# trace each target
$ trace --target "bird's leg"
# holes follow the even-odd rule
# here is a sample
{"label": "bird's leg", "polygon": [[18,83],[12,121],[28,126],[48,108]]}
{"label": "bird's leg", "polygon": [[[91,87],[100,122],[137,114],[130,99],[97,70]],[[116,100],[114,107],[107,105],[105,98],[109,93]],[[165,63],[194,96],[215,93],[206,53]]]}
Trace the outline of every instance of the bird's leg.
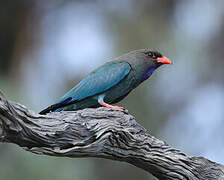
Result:
{"label": "bird's leg", "polygon": [[101,104],[102,106],[114,109],[119,110],[124,110],[124,108],[120,106],[115,106],[108,104],[104,102],[104,103]]}
{"label": "bird's leg", "polygon": [[104,102],[104,95],[102,95],[98,97],[98,103],[102,106],[107,107],[113,109],[120,110],[124,111],[122,110],[127,111],[124,107],[116,106],[111,105]]}

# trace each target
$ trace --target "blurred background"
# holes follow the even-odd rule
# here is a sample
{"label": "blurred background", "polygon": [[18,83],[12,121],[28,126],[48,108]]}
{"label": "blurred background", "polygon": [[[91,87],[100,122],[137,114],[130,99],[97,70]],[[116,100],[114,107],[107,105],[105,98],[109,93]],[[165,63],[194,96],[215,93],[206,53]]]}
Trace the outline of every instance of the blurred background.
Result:
{"label": "blurred background", "polygon": [[[223,139],[224,115],[224,34],[224,1],[220,0],[213,1],[207,0],[153,0],[115,0],[111,1],[95,0],[56,0],[52,1],[36,0],[13,0],[6,1],[0,0],[0,88],[8,99],[21,103],[37,112],[54,102],[90,72],[103,63],[132,50],[143,48],[149,48],[159,51],[173,61],[173,65],[163,67],[157,70],[149,80],[145,82],[121,102],[138,121],[142,125],[153,135],[164,140],[169,144],[192,156],[203,156],[213,161],[224,164],[224,143]],[[68,179],[77,180],[96,180],[129,179],[154,180],[154,177],[142,170],[125,163],[93,158],[79,159],[60,158],[36,155],[25,151],[15,145],[5,144],[0,144],[0,180],[28,179],[37,180],[41,179],[54,180]]]}

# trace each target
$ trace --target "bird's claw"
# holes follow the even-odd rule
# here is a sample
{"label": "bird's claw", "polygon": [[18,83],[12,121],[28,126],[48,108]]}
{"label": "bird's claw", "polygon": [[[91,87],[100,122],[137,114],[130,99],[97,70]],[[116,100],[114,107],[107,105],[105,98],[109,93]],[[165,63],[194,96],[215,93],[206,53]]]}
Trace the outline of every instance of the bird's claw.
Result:
{"label": "bird's claw", "polygon": [[102,106],[112,109],[121,111],[127,113],[128,113],[128,110],[123,107],[119,106],[114,105],[116,106],[108,104],[104,102],[102,103],[99,102]]}
{"label": "bird's claw", "polygon": [[128,113],[128,110],[123,107],[119,106],[113,106],[112,109],[119,110],[123,112]]}

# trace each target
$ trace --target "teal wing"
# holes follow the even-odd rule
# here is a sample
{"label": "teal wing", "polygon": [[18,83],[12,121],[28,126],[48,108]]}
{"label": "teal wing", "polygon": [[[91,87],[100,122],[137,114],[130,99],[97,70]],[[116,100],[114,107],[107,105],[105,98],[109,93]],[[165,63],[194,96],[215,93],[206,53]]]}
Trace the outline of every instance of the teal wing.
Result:
{"label": "teal wing", "polygon": [[111,63],[108,63],[103,66],[102,66],[90,74],[78,84],[67,93],[63,96],[61,102],[65,101],[67,99],[72,97],[71,101],[78,101],[94,95],[99,94],[109,89],[117,84],[128,75],[131,69],[129,63],[125,62],[115,62]]}
{"label": "teal wing", "polygon": [[43,114],[50,111],[60,111],[65,106],[81,100],[95,95],[100,94],[111,88],[117,84],[128,75],[131,69],[131,66],[126,62],[110,62],[100,67],[90,74],[62,97],[57,103],[49,107],[45,110],[44,110],[40,113]]}

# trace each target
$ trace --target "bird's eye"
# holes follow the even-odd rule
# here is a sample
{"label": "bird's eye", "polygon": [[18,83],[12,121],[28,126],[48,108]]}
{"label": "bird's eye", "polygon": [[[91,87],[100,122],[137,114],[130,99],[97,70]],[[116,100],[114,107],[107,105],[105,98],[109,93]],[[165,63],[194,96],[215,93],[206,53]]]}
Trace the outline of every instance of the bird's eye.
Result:
{"label": "bird's eye", "polygon": [[154,61],[156,61],[158,57],[159,58],[163,56],[158,52],[154,51],[149,51],[145,53],[148,57],[149,57]]}
{"label": "bird's eye", "polygon": [[152,60],[156,60],[157,58],[156,54],[153,52],[150,51],[146,53],[148,57],[152,58]]}
{"label": "bird's eye", "polygon": [[146,53],[147,56],[152,58],[153,57],[153,53],[149,51],[149,52]]}

